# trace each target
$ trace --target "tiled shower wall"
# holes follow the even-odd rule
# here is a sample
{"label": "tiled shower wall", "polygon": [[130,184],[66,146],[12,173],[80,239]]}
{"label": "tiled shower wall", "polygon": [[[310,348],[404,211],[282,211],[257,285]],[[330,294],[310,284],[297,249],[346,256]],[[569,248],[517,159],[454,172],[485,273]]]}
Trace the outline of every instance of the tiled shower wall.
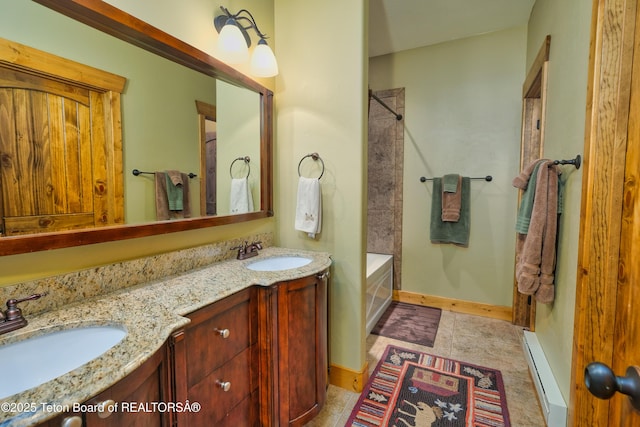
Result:
{"label": "tiled shower wall", "polygon": [[368,169],[368,213],[367,252],[372,253],[390,254],[394,256],[394,289],[401,289],[402,233],[402,200],[404,152],[404,102],[405,88],[400,88],[373,92],[376,96],[397,113],[403,116],[403,120],[397,120],[395,116],[374,99],[370,98],[369,109]]}

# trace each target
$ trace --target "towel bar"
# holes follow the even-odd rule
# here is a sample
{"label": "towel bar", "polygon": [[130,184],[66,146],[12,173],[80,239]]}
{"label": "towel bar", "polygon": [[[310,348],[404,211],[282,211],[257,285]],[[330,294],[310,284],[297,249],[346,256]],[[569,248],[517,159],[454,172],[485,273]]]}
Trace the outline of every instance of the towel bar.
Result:
{"label": "towel bar", "polygon": [[300,167],[304,159],[310,157],[315,161],[320,161],[322,165],[322,171],[319,177],[318,176],[318,180],[322,178],[323,175],[325,170],[325,166],[323,161],[322,159],[317,152],[315,152],[306,155],[302,157],[298,165],[298,173],[299,177],[301,176]]}
{"label": "towel bar", "polygon": [[[132,173],[134,176],[138,176],[142,174],[151,174],[155,175],[155,172],[149,172],[141,171],[137,169],[133,169],[132,172]],[[196,177],[197,177],[197,175],[193,173],[187,173],[188,177],[192,179]]]}
{"label": "towel bar", "polygon": [[249,156],[245,156],[243,157],[239,157],[233,160],[233,161],[230,166],[230,175],[233,180],[233,175],[232,170],[233,166],[236,161],[244,161],[248,168],[248,172],[246,177],[247,179],[250,175],[250,158]]}
{"label": "towel bar", "polygon": [[581,156],[579,153],[574,159],[566,160],[555,160],[554,159],[553,164],[558,165],[565,165],[569,164],[574,165],[576,169],[579,169],[581,165]]}
{"label": "towel bar", "polygon": [[[483,180],[488,182],[492,181],[493,177],[489,175],[488,175],[484,177],[474,177],[468,178],[471,180]],[[435,178],[427,178],[423,176],[419,178],[421,182],[431,181]]]}

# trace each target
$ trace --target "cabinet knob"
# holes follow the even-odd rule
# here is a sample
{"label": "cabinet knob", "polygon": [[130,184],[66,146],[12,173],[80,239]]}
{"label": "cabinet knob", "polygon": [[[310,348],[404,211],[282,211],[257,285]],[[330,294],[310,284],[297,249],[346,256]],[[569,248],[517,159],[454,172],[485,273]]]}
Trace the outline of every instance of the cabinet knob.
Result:
{"label": "cabinet knob", "polygon": [[227,392],[229,391],[231,387],[231,383],[227,381],[216,380],[216,385],[225,392]]}
{"label": "cabinet knob", "polygon": [[98,404],[99,409],[97,413],[99,418],[103,418],[101,419],[107,418],[112,414],[115,408],[115,401],[111,399],[108,399]]}
{"label": "cabinet knob", "polygon": [[64,418],[61,423],[61,427],[82,427],[83,423],[81,417],[76,415],[77,416],[69,416]]}
{"label": "cabinet knob", "polygon": [[224,329],[214,328],[214,331],[220,336],[224,339],[226,339],[230,336],[230,332],[229,329]]}
{"label": "cabinet knob", "polygon": [[316,277],[317,279],[321,280],[328,279],[330,275],[329,271],[325,271],[327,272],[317,274]]}

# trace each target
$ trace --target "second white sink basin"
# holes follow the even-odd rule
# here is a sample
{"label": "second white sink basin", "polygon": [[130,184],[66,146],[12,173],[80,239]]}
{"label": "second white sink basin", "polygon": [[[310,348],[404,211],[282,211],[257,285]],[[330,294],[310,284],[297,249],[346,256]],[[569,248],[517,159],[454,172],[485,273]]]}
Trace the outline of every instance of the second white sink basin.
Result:
{"label": "second white sink basin", "polygon": [[300,256],[279,256],[256,261],[245,266],[247,268],[254,271],[279,271],[302,267],[312,262],[312,259]]}
{"label": "second white sink basin", "polygon": [[22,341],[0,346],[0,399],[7,397],[38,386],[71,371],[96,358],[120,342],[127,334],[125,330],[116,326],[87,326],[85,327],[56,331],[26,339]]}

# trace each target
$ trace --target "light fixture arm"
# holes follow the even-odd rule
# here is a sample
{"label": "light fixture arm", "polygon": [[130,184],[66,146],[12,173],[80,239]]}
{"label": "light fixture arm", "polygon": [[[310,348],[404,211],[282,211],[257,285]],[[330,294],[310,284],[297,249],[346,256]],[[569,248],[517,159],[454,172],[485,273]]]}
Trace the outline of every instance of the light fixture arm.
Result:
{"label": "light fixture arm", "polygon": [[[245,9],[241,9],[238,13],[233,16],[236,21],[243,20],[249,21],[250,25],[247,27],[243,27],[244,30],[249,30],[247,29],[253,28],[256,32],[259,37],[263,39],[269,38],[265,34],[260,31],[255,20],[253,16],[249,11]],[[241,16],[239,15],[244,12],[249,15],[249,17]]]}
{"label": "light fixture arm", "polygon": [[[254,17],[248,10],[244,9],[239,10],[236,14],[232,14],[228,9],[221,5],[220,8],[224,14],[218,16],[214,19],[214,23],[217,30],[219,32],[229,19],[233,19],[238,27],[241,29],[249,47],[251,44],[251,40],[246,33],[248,29],[253,29],[261,39],[267,39],[268,37],[260,31]],[[241,25],[240,21],[246,21],[250,24],[246,26]],[[243,13],[249,16],[242,16]]]}

